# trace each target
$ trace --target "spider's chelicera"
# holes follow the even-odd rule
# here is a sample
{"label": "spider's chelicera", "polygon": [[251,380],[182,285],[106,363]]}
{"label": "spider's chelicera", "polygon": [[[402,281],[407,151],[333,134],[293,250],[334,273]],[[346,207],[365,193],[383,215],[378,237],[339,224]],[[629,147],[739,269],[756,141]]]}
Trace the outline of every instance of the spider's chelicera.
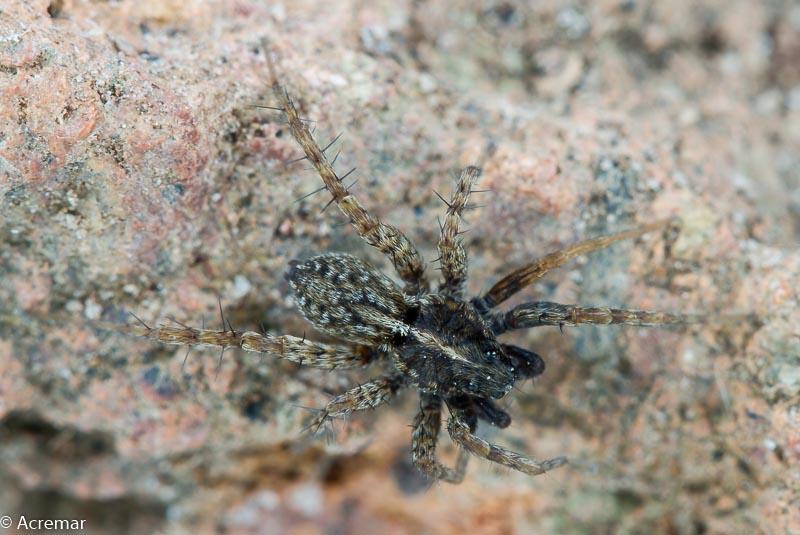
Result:
{"label": "spider's chelicera", "polygon": [[[495,401],[506,395],[517,381],[543,374],[545,362],[532,351],[500,342],[497,337],[508,331],[546,325],[606,324],[655,325],[693,322],[697,317],[656,312],[567,305],[549,302],[529,302],[501,311],[495,307],[554,268],[579,255],[676,223],[672,220],[660,221],[630,231],[587,240],[536,260],[506,276],[482,296],[466,298],[467,256],[458,235],[461,217],[480,172],[476,167],[466,167],[460,174],[445,215],[438,244],[442,281],[433,290],[425,274],[425,265],[418,251],[402,232],[372,216],[348,190],[279,83],[268,51],[266,52],[273,90],[292,134],[323,181],[327,191],[364,241],[388,256],[403,284],[402,288],[371,265],[348,254],[328,253],[292,265],[286,275],[301,313],[318,329],[349,345],[324,344],[293,336],[169,326],[128,328],[136,334],[164,343],[194,346],[239,347],[247,351],[266,353],[304,365],[328,369],[356,368],[382,359],[386,370],[385,374],[334,397],[314,420],[317,427],[328,419],[375,407],[389,400],[400,388],[416,388],[420,394],[420,409],[412,425],[412,461],[428,477],[455,483],[462,480],[470,454],[534,476],[567,463],[565,456],[538,461],[493,444],[474,434],[479,419],[504,429],[511,423],[510,415]],[[435,454],[444,406],[448,409],[447,431],[460,450],[454,469],[436,461]]]}

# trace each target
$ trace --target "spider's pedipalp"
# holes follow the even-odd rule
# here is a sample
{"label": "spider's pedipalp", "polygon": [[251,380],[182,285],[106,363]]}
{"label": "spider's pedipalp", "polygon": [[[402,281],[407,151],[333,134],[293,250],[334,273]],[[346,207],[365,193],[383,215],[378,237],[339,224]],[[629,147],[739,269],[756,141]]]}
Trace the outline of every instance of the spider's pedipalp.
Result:
{"label": "spider's pedipalp", "polygon": [[469,453],[460,448],[455,468],[450,468],[436,460],[435,453],[441,426],[442,410],[441,398],[434,394],[423,393],[420,397],[420,409],[412,425],[413,430],[412,437],[412,463],[421,471],[430,478],[434,480],[441,480],[456,484],[463,480],[469,458]]}
{"label": "spider's pedipalp", "polygon": [[466,250],[457,238],[461,221],[461,215],[466,207],[472,189],[480,173],[480,169],[472,166],[463,169],[457,183],[450,202],[442,200],[447,204],[448,208],[444,221],[440,226],[441,232],[438,247],[442,272],[444,279],[439,291],[461,300],[463,297],[468,268]]}
{"label": "spider's pedipalp", "polygon": [[552,459],[540,461],[534,460],[491,443],[475,435],[471,428],[463,411],[455,410],[448,420],[448,431],[454,442],[474,455],[499,464],[522,472],[532,476],[539,475],[554,469],[567,463],[566,457],[557,457]]}
{"label": "spider's pedipalp", "polygon": [[471,409],[479,419],[483,420],[495,427],[503,429],[508,427],[511,422],[511,417],[496,401],[486,398],[476,397],[471,399]]}
{"label": "spider's pedipalp", "polygon": [[506,355],[510,358],[517,380],[535,377],[541,375],[545,369],[545,364],[542,358],[537,354],[533,352],[513,345],[501,344],[501,347]]}
{"label": "spider's pedipalp", "polygon": [[371,216],[359,201],[345,187],[322,149],[307,126],[300,118],[292,101],[279,82],[269,49],[265,42],[264,49],[267,60],[273,94],[280,103],[286,117],[292,135],[316,170],[336,204],[365,242],[379,250],[391,260],[398,274],[406,284],[405,292],[412,296],[427,288],[428,283],[424,276],[425,265],[420,254],[410,241],[399,229],[381,222],[378,218]]}
{"label": "spider's pedipalp", "polygon": [[585,240],[540,258],[508,275],[499,281],[486,293],[482,296],[472,299],[472,303],[482,314],[501,303],[525,287],[533,283],[549,271],[576,257],[608,246],[622,240],[634,238],[655,230],[661,229],[679,224],[679,220],[675,218],[662,220],[627,231]]}
{"label": "spider's pedipalp", "polygon": [[616,309],[604,307],[585,307],[548,302],[533,302],[521,304],[509,310],[490,314],[488,318],[495,333],[500,334],[510,330],[528,328],[548,325],[555,326],[587,324],[604,325],[613,324],[639,326],[651,326],[685,324],[701,323],[707,318],[703,315],[675,314],[653,311],[622,309]]}

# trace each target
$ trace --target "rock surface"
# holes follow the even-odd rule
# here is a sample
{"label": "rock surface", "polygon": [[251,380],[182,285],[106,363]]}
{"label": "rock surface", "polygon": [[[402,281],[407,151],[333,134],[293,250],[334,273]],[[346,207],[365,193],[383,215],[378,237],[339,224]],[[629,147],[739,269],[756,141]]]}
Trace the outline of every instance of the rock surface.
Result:
{"label": "rock surface", "polygon": [[[30,0],[0,11],[0,515],[87,519],[85,533],[463,533],[800,533],[800,311],[800,68],[800,9],[794,2],[535,2],[355,2],[167,1],[109,2]],[[684,224],[674,243],[654,234],[573,261],[515,299],[724,314],[753,313],[760,321],[718,320],[699,326],[666,329],[581,327],[516,333],[508,338],[543,355],[549,369],[508,396],[511,428],[480,430],[490,439],[538,458],[568,455],[573,464],[534,479],[473,459],[463,485],[426,484],[410,465],[410,424],[417,402],[413,391],[371,414],[352,416],[327,443],[302,433],[308,414],[298,406],[321,407],[332,394],[380,372],[326,373],[228,351],[216,377],[217,353],[183,351],[93,329],[82,320],[129,321],[128,311],[151,323],[170,316],[194,324],[217,322],[218,297],[236,328],[314,335],[293,308],[283,274],[290,260],[330,250],[347,251],[385,267],[385,260],[362,244],[321,192],[318,178],[297,163],[298,149],[277,114],[253,104],[271,104],[260,38],[269,37],[283,80],[323,144],[340,132],[338,169],[357,168],[353,190],[371,211],[400,228],[433,260],[443,207],[432,191],[449,194],[453,172],[470,163],[483,166],[481,208],[469,213],[470,291],[478,294],[513,267],[579,240],[677,214]],[[25,311],[56,313],[78,322],[28,320]],[[454,450],[443,435],[442,455],[452,462]]]}

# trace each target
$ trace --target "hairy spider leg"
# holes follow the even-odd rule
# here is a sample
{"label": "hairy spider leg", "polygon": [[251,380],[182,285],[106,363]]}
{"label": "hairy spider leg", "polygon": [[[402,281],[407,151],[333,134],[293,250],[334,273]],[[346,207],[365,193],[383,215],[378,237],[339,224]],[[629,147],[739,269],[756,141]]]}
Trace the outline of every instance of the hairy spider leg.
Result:
{"label": "hairy spider leg", "polygon": [[263,43],[264,52],[266,56],[273,94],[280,103],[293,137],[302,148],[308,160],[312,164],[323,181],[333,200],[364,241],[379,250],[391,260],[397,273],[405,283],[404,291],[410,295],[415,295],[429,286],[424,276],[425,265],[420,254],[407,237],[397,228],[383,223],[376,217],[371,216],[359,201],[348,190],[342,183],[326,155],[306,125],[299,116],[293,102],[279,82],[267,43]]}
{"label": "hairy spider leg", "polygon": [[487,318],[491,323],[493,332],[498,335],[510,330],[544,326],[557,326],[587,324],[603,325],[614,324],[640,326],[650,326],[701,323],[707,320],[706,316],[691,314],[674,314],[655,311],[650,311],[601,307],[585,307],[548,302],[531,302],[521,304],[509,310],[492,313]]}
{"label": "hairy spider leg", "polygon": [[508,275],[499,281],[485,294],[472,300],[473,305],[481,312],[485,312],[503,302],[522,289],[536,281],[549,271],[576,257],[608,246],[619,241],[637,237],[649,232],[670,226],[678,225],[680,221],[676,218],[662,220],[630,230],[618,233],[586,240],[540,258]]}
{"label": "hairy spider leg", "polygon": [[444,201],[448,207],[442,226],[438,247],[439,257],[444,280],[439,289],[440,291],[457,299],[463,299],[468,268],[467,255],[462,243],[458,238],[462,212],[467,206],[470,194],[481,171],[476,167],[471,166],[463,169],[454,189],[450,202]]}
{"label": "hairy spider leg", "polygon": [[472,415],[461,410],[453,410],[448,421],[448,431],[454,442],[474,455],[533,476],[542,474],[563,465],[568,462],[566,457],[559,457],[540,461],[534,460],[491,443],[475,435],[470,425],[469,420]]}
{"label": "hairy spider leg", "polygon": [[372,409],[384,403],[406,383],[401,374],[394,374],[375,379],[350,389],[330,400],[309,426],[317,430],[330,418],[342,417],[352,412]]}
{"label": "hairy spider leg", "polygon": [[449,468],[435,459],[435,453],[441,426],[442,414],[442,400],[437,394],[422,393],[420,397],[420,409],[412,424],[412,464],[430,478],[436,480],[442,480],[455,484],[460,483],[464,477],[470,454],[464,449],[459,449],[458,457],[454,468]]}
{"label": "hairy spider leg", "polygon": [[[225,331],[192,328],[184,325],[151,327],[146,325],[130,326],[99,321],[92,324],[97,328],[116,331],[170,345],[225,348],[239,348],[249,352],[266,353],[305,366],[326,369],[342,369],[363,367],[380,356],[375,350],[366,345],[340,346],[310,341],[306,339],[288,335],[278,336],[251,331],[243,332]],[[50,319],[46,314],[31,314],[38,317]]]}

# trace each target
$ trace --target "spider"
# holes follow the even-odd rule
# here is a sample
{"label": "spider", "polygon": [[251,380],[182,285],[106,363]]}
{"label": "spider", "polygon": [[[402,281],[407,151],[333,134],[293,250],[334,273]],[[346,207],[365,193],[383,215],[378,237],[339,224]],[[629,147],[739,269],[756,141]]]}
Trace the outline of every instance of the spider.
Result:
{"label": "spider", "polygon": [[[161,343],[191,346],[238,347],[246,351],[264,353],[307,366],[328,369],[358,368],[380,360],[386,366],[385,374],[332,398],[314,419],[313,425],[387,403],[400,388],[417,388],[421,407],[412,424],[412,463],[431,479],[454,483],[462,482],[470,454],[535,477],[567,463],[565,456],[539,461],[493,444],[474,434],[479,420],[503,429],[511,423],[511,417],[498,403],[518,381],[541,375],[546,367],[541,357],[532,351],[501,342],[498,337],[507,331],[548,325],[615,324],[647,326],[693,322],[692,316],[656,312],[567,305],[550,302],[527,302],[506,310],[496,310],[497,306],[556,267],[579,255],[677,223],[675,219],[663,220],[628,231],[587,240],[537,259],[507,275],[482,296],[466,297],[467,255],[458,235],[462,215],[481,171],[473,165],[462,170],[447,206],[438,242],[442,279],[434,290],[425,274],[425,263],[411,241],[398,229],[372,216],[347,188],[279,82],[269,49],[264,45],[273,94],[293,136],[320,177],[333,200],[364,241],[387,256],[404,285],[400,286],[373,266],[347,253],[326,253],[302,262],[292,262],[286,277],[300,312],[314,327],[348,345],[320,343],[293,336],[234,331],[229,325],[221,330],[199,329],[183,325],[151,327],[142,322],[126,331]],[[449,412],[447,431],[460,450],[453,469],[438,461],[435,455],[445,405]]]}

